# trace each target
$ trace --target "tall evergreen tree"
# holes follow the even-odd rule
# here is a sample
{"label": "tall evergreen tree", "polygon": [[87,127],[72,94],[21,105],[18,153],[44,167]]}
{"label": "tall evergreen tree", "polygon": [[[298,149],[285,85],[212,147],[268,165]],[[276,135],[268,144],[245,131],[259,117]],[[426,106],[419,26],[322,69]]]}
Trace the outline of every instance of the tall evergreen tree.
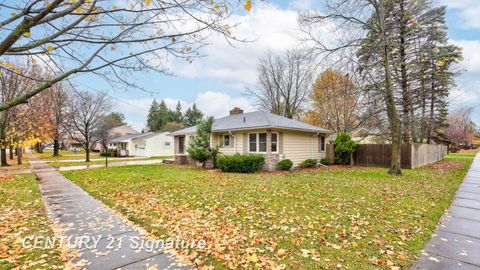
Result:
{"label": "tall evergreen tree", "polygon": [[196,125],[198,121],[203,119],[204,114],[198,109],[195,103],[193,105],[186,110],[184,118],[184,124],[189,127],[192,126]]}
{"label": "tall evergreen tree", "polygon": [[183,118],[182,107],[180,101],[178,101],[176,106],[175,111],[172,112],[172,117],[171,122],[179,123],[183,123]]}

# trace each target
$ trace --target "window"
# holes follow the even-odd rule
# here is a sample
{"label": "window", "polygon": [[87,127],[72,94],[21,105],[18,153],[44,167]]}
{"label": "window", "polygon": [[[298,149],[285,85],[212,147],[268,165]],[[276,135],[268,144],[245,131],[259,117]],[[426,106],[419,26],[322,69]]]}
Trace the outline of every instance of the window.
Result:
{"label": "window", "polygon": [[278,134],[276,133],[271,133],[271,151],[273,152],[277,152],[278,146],[277,147],[278,143]]}
{"label": "window", "polygon": [[323,136],[319,137],[319,144],[320,144],[319,146],[320,152],[324,152],[325,150],[325,138],[326,137]]}
{"label": "window", "polygon": [[179,138],[178,136],[179,149],[178,153],[180,154],[184,154],[185,148],[185,136],[180,136]]}
{"label": "window", "polygon": [[[267,153],[267,133],[252,133],[254,134],[249,134],[249,152]],[[271,133],[271,152],[278,152],[278,134],[276,133]]]}
{"label": "window", "polygon": [[167,141],[165,141],[164,144],[164,148],[166,149],[170,149],[171,147],[171,142]]}
{"label": "window", "polygon": [[230,135],[226,134],[224,135],[223,136],[223,146],[226,147],[230,147]]}
{"label": "window", "polygon": [[260,152],[266,152],[267,150],[267,134],[265,133],[259,133],[258,135],[259,151]]}
{"label": "window", "polygon": [[249,151],[252,152],[257,152],[257,134],[249,134]]}

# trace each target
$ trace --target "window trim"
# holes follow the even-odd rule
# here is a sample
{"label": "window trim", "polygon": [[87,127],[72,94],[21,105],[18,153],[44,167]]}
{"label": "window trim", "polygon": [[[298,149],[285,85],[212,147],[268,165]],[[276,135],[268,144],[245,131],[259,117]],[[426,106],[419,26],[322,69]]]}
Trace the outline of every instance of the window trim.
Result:
{"label": "window trim", "polygon": [[[234,137],[229,134],[223,134],[222,137],[223,135],[222,140],[222,147],[227,148],[233,147],[232,146],[232,137]],[[225,144],[226,140],[225,139],[228,135],[228,140],[229,144],[227,145]]]}
{"label": "window trim", "polygon": [[[248,133],[248,153],[265,154],[268,152],[266,151],[259,151],[260,147],[259,136],[260,138],[259,134],[264,133],[268,136],[268,132],[257,132],[253,133]],[[256,152],[250,151],[250,135],[255,135],[256,140],[255,141],[256,147]],[[277,139],[275,143],[276,143],[277,149],[276,151],[271,151],[271,153],[278,154],[279,152],[279,133],[277,132],[271,132],[271,134],[276,134]],[[272,144],[272,140],[270,143]]]}
{"label": "window trim", "polygon": [[[319,136],[319,152],[321,153],[326,152],[326,136]],[[322,140],[323,138],[323,142],[322,144]]]}

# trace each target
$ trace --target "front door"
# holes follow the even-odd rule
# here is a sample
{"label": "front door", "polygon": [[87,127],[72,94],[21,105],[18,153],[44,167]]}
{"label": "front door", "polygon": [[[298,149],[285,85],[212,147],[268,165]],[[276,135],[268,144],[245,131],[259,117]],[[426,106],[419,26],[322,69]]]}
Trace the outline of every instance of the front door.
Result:
{"label": "front door", "polygon": [[178,142],[179,148],[179,152],[177,153],[181,154],[184,154],[185,148],[185,136],[179,136],[179,140]]}

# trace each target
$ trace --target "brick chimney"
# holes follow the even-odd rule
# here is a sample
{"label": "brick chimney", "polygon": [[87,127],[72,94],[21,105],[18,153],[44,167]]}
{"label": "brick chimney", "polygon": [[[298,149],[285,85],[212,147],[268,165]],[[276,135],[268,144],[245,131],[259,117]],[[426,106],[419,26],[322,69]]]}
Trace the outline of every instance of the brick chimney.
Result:
{"label": "brick chimney", "polygon": [[230,115],[244,114],[243,113],[244,111],[240,108],[239,107],[235,107],[231,110],[230,111]]}

